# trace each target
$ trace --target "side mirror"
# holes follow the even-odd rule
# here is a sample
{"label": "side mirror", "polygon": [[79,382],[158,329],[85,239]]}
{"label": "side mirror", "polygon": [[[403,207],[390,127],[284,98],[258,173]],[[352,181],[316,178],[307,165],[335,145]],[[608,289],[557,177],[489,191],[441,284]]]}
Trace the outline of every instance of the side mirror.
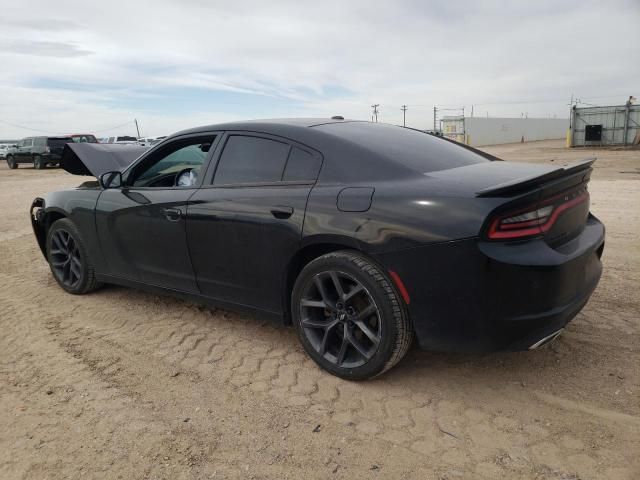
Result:
{"label": "side mirror", "polygon": [[111,189],[118,188],[122,187],[122,173],[119,171],[113,171],[111,172],[107,172],[100,175],[99,180],[100,185],[105,189]]}

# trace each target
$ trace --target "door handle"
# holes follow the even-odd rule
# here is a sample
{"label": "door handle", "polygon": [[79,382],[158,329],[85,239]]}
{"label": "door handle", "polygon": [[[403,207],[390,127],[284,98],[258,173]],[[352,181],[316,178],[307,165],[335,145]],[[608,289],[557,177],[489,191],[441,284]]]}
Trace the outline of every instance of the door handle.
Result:
{"label": "door handle", "polygon": [[275,206],[277,207],[272,207],[270,211],[273,216],[278,219],[287,219],[291,217],[294,211],[293,207],[287,206]]}
{"label": "door handle", "polygon": [[181,217],[182,212],[180,209],[174,208],[166,208],[162,210],[167,220],[172,221],[179,221]]}

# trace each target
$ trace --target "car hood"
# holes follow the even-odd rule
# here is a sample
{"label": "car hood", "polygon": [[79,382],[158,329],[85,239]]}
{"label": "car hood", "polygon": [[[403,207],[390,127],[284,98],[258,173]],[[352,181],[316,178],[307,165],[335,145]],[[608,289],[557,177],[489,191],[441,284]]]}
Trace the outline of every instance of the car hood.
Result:
{"label": "car hood", "polygon": [[148,150],[148,147],[132,145],[95,144],[87,143],[69,143],[65,145],[61,158],[60,164],[63,169],[70,173],[77,175],[82,175],[99,177],[101,174],[112,171],[122,171],[132,163],[143,153]]}

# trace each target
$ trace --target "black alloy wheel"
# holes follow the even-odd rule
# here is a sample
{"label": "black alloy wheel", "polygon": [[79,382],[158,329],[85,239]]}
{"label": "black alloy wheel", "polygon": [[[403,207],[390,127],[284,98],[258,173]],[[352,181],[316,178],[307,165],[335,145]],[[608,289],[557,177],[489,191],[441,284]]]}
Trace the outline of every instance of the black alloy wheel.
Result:
{"label": "black alloy wheel", "polygon": [[34,169],[43,169],[47,166],[46,165],[41,156],[35,156],[33,160]]}
{"label": "black alloy wheel", "polygon": [[319,257],[307,264],[300,273],[295,284],[291,301],[292,318],[302,344],[309,356],[324,369],[337,376],[352,380],[360,380],[377,376],[394,366],[405,354],[412,342],[413,332],[404,303],[384,271],[376,262],[358,252],[336,251]]}
{"label": "black alloy wheel", "polygon": [[51,238],[50,263],[55,276],[62,284],[71,289],[77,286],[82,279],[82,262],[78,246],[71,234],[61,228],[54,231]]}
{"label": "black alloy wheel", "polygon": [[307,338],[316,351],[328,361],[341,368],[352,368],[361,366],[372,358],[380,343],[381,333],[380,313],[374,300],[362,284],[345,272],[331,270],[321,272],[315,275],[312,282],[308,283],[300,303],[300,323]]}
{"label": "black alloy wheel", "polygon": [[95,279],[94,269],[89,259],[85,245],[77,229],[71,220],[63,218],[54,222],[47,233],[46,251],[51,270],[55,280],[67,292],[75,294],[82,294],[94,290],[100,286],[99,282]]}
{"label": "black alloy wheel", "polygon": [[14,157],[12,156],[8,156],[7,159],[7,163],[9,168],[11,169],[15,169],[19,166],[18,165]]}

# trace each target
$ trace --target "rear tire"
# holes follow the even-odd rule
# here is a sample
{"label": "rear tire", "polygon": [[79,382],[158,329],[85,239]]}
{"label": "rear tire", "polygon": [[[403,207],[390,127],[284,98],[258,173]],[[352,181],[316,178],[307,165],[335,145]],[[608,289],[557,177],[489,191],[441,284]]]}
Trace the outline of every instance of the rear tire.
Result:
{"label": "rear tire", "polygon": [[47,233],[46,247],[47,257],[54,278],[61,287],[66,291],[73,294],[85,294],[98,288],[102,285],[95,279],[95,271],[87,252],[86,246],[78,230],[71,220],[64,218],[54,222]]}
{"label": "rear tire", "polygon": [[41,156],[35,156],[33,161],[34,169],[44,169],[46,166],[46,162],[45,164]]}
{"label": "rear tire", "polygon": [[18,168],[18,165],[13,156],[8,156],[7,159],[7,163],[10,169],[14,169]]}
{"label": "rear tire", "polygon": [[372,260],[357,252],[347,251],[336,251],[322,256],[312,261],[301,271],[294,286],[291,303],[292,318],[302,344],[309,356],[322,368],[339,377],[350,380],[362,380],[378,376],[393,367],[404,357],[413,340],[413,330],[403,301],[383,269]]}

